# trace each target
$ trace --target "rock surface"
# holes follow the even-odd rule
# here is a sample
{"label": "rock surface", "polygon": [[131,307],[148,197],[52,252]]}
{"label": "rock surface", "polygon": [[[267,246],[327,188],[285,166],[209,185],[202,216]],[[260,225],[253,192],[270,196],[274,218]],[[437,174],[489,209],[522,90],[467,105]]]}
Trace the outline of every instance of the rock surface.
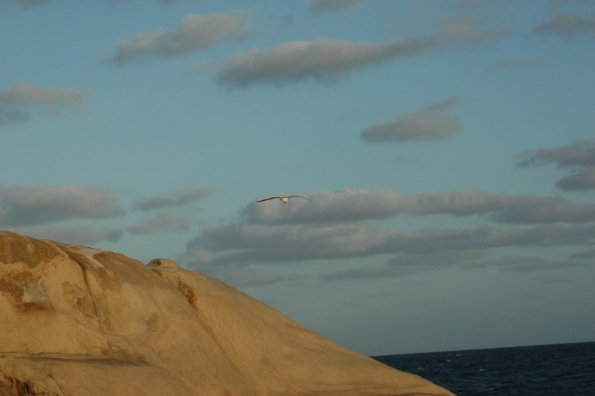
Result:
{"label": "rock surface", "polygon": [[401,372],[338,345],[308,330],[268,306],[221,282],[198,273],[185,270],[170,260],[156,259],[147,265],[119,254],[31,238],[9,232],[0,232],[0,395],[374,395],[450,395],[447,391],[417,376]]}

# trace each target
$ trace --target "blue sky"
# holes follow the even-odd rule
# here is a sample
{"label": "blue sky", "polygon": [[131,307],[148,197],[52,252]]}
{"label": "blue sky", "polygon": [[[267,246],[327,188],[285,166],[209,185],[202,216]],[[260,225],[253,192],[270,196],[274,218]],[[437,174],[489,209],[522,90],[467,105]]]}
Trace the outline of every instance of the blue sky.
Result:
{"label": "blue sky", "polygon": [[[594,1],[370,0],[255,1],[131,0],[0,0],[0,144],[0,228],[30,235],[117,251],[146,262],[157,257],[173,258],[187,267],[222,279],[273,306],[312,329],[351,348],[370,355],[593,340],[595,301],[595,128],[595,5]],[[307,200],[254,202],[276,194],[303,194]]]}

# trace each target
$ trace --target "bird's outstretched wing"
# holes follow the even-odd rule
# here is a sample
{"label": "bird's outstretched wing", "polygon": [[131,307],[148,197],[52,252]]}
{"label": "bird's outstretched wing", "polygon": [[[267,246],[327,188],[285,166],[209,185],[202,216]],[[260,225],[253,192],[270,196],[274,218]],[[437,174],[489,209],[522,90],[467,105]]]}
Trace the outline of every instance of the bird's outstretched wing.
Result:
{"label": "bird's outstretched wing", "polygon": [[309,200],[309,198],[299,195],[292,195],[290,196],[273,196],[261,199],[256,201],[257,203],[259,202],[263,202],[271,200],[278,199],[286,203],[288,199],[293,198],[300,198],[304,199]]}
{"label": "bird's outstretched wing", "polygon": [[255,202],[262,202],[271,200],[276,199],[282,199],[282,197],[276,196],[271,196],[273,197],[269,197],[258,200]]}

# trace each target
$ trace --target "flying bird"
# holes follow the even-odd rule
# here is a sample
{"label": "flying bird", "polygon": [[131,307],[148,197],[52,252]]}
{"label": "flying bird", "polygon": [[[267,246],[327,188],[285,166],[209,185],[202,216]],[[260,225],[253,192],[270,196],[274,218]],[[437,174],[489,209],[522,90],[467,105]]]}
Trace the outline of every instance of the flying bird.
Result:
{"label": "flying bird", "polygon": [[287,204],[290,198],[300,198],[308,200],[309,198],[304,197],[299,195],[291,195],[289,196],[273,196],[261,199],[255,202],[263,202],[271,200],[278,199],[284,204]]}

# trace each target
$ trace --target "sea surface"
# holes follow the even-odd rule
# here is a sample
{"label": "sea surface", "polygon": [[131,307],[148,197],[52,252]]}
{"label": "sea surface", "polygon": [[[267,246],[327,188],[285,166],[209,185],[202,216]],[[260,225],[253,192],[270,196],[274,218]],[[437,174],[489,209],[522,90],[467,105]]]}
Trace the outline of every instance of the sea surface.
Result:
{"label": "sea surface", "polygon": [[374,358],[394,368],[419,375],[449,390],[459,396],[472,395],[511,395],[572,396],[576,395],[595,396],[595,342],[581,343],[489,349],[446,352],[375,356]]}

